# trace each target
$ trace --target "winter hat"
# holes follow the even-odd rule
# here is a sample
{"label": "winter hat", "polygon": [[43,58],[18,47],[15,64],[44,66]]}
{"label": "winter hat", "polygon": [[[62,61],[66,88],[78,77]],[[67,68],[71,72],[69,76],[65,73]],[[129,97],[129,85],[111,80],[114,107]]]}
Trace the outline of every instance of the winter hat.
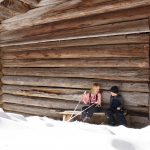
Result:
{"label": "winter hat", "polygon": [[117,86],[112,86],[110,90],[112,92],[118,94],[119,90]]}

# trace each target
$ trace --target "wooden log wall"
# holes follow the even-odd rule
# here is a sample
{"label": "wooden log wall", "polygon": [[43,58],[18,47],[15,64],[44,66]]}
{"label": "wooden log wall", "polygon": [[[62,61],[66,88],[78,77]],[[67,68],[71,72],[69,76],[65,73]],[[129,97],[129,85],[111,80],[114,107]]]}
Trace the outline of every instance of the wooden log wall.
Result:
{"label": "wooden log wall", "polygon": [[0,107],[2,107],[2,98],[1,100],[2,90],[1,89],[2,85],[1,81],[2,75],[2,71],[1,58],[1,47],[0,50]]}
{"label": "wooden log wall", "polygon": [[[103,1],[104,0],[90,2],[87,0],[77,3],[77,1],[63,2],[58,6],[53,7],[45,13],[33,17],[30,13],[3,21],[0,27],[1,33],[1,39],[0,43],[2,52],[2,72],[4,76],[2,78],[2,92],[3,108],[8,111],[19,112],[27,114],[40,115],[44,115],[52,117],[60,118],[56,111],[73,109],[81,98],[83,92],[90,89],[91,85],[95,82],[100,83],[103,93],[103,104],[108,104],[110,95],[109,90],[111,86],[116,85],[118,86],[125,100],[126,108],[131,111],[144,114],[147,118],[150,114],[149,81],[150,81],[149,72],[150,29],[149,25],[150,7],[150,1],[145,0],[141,1]],[[38,9],[33,10],[37,13]],[[81,104],[78,109],[82,108]]]}

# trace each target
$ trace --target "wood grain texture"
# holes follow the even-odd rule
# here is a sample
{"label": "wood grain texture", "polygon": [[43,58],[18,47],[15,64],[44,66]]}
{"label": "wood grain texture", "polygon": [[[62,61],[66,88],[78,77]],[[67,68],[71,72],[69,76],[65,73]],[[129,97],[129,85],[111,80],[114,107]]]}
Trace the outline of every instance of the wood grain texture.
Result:
{"label": "wood grain texture", "polygon": [[[16,87],[10,86],[6,86],[2,88],[2,92],[8,94],[19,95],[33,97],[42,97],[59,100],[74,101],[80,101],[84,92],[83,90],[72,89],[52,88],[47,88],[47,89],[42,88],[24,87],[20,87],[14,86]],[[147,93],[129,92],[121,92],[125,100],[125,104],[127,105],[136,106],[148,106],[148,102],[149,94]],[[106,91],[103,91],[102,95],[103,99],[103,103],[108,104],[110,100],[110,92]],[[10,100],[13,104],[13,100],[10,99]],[[29,104],[30,106],[30,103]]]}
{"label": "wood grain texture", "polygon": [[[67,109],[63,109],[59,108],[58,109],[58,105],[54,105],[58,102],[54,103],[56,102],[51,102],[52,103],[53,103],[52,105],[57,107],[57,109],[56,108],[54,109],[46,107],[36,106],[34,105],[40,105],[38,104],[40,100],[40,103],[46,106],[45,103],[48,103],[50,107],[51,105],[50,102],[42,102],[41,101],[40,97],[36,102],[36,99],[30,98],[24,98],[21,96],[10,96],[11,98],[16,99],[15,102],[10,102],[10,100],[8,99],[9,102],[4,102],[3,105],[4,109],[6,109],[6,106],[10,106],[7,108],[8,110],[12,107],[13,107],[12,111],[17,111],[21,112],[25,109],[23,108],[28,108],[29,112],[28,113],[31,111],[36,111],[36,113],[42,115],[42,109],[44,113],[46,110],[47,114],[44,115],[49,116],[52,114],[49,115],[49,113],[50,113],[53,112],[54,112],[55,115],[57,115],[57,111],[64,110],[65,110]],[[136,107],[132,105],[126,105],[126,108],[130,110],[132,110],[136,112],[141,112],[148,113],[148,107],[138,105],[140,106],[135,105],[137,106]],[[29,102],[31,102],[31,106],[29,103]],[[81,108],[81,105],[78,107]],[[68,109],[67,110],[71,110],[70,108]],[[4,95],[3,99],[4,101],[4,97],[5,97]],[[49,111],[50,112],[48,113],[48,112],[49,109]],[[51,109],[53,111],[50,111]],[[19,107],[22,106],[21,108]],[[34,110],[29,110],[32,109]],[[7,94],[6,96],[8,96]],[[27,103],[28,100],[28,104]],[[59,104],[61,104],[60,102]],[[15,108],[16,106],[16,110]]]}
{"label": "wood grain texture", "polygon": [[44,89],[49,87],[49,88],[53,87],[62,88],[69,88],[89,90],[91,87],[93,83],[98,83],[101,85],[101,89],[104,90],[110,90],[110,87],[116,85],[118,86],[121,91],[131,91],[144,92],[148,93],[149,91],[148,87],[148,83],[144,83],[128,82],[127,81],[123,82],[112,81],[95,79],[91,79],[75,78],[65,78],[47,77],[32,77],[14,76],[3,76],[2,79],[2,83],[5,84],[11,85],[28,86],[32,86],[33,89],[35,89],[39,87],[43,87]]}
{"label": "wood grain texture", "polygon": [[40,59],[57,58],[55,59],[62,58],[93,58],[114,57],[119,57],[142,58],[148,58],[148,55],[149,45],[145,44],[140,44],[136,45],[132,44],[134,45],[115,45],[93,46],[75,47],[56,48],[52,48],[48,50],[47,49],[35,50],[25,51],[9,52],[2,51],[2,59]]}
{"label": "wood grain texture", "polygon": [[[5,29],[10,30],[18,28],[22,28],[22,27],[35,25],[40,24],[57,21],[75,18],[79,18],[80,17],[94,15],[109,12],[114,11],[121,10],[138,7],[142,6],[146,6],[150,4],[149,0],[141,0],[143,1],[138,0],[134,0],[130,1],[131,0],[125,0],[127,1],[122,1],[116,2],[113,1],[104,5],[98,5],[93,8],[93,7],[91,8],[83,9],[83,7],[80,7],[79,9],[80,3],[78,5],[78,1],[74,1],[75,5],[77,5],[77,8],[73,7],[73,9],[71,9],[71,6],[74,6],[74,4],[70,2],[70,5],[68,4],[69,2],[64,3],[55,8],[42,13],[37,16],[33,18],[33,16],[27,18],[28,14],[25,16],[16,17],[18,18],[16,19],[15,17],[4,22],[3,21],[3,26],[5,26]],[[63,10],[67,8],[68,8],[68,10],[61,13],[62,9]],[[59,9],[59,15],[57,11],[56,15],[54,12]],[[38,18],[40,17],[41,19],[39,20]],[[38,10],[37,10],[38,12],[40,11]]]}
{"label": "wood grain texture", "polygon": [[62,115],[58,114],[60,113],[58,112],[55,110],[54,110],[47,108],[39,107],[27,106],[23,105],[19,105],[8,103],[4,103],[3,106],[4,111],[16,112],[25,114],[29,114],[30,116],[33,115],[38,116],[36,115],[41,116],[45,116],[57,119],[62,119]]}
{"label": "wood grain texture", "polygon": [[[15,104],[26,105],[38,107],[48,108],[52,109],[67,110],[74,110],[75,106],[76,108],[77,102],[72,101],[68,101],[61,99],[62,100],[49,98],[44,98],[38,97],[40,98],[31,97],[27,97],[15,95],[11,95],[5,94],[2,96],[2,101],[5,103],[11,103]],[[79,111],[84,105],[82,104],[80,104],[78,108]]]}
{"label": "wood grain texture", "polygon": [[41,60],[35,59],[30,59],[16,60],[12,59],[8,60],[2,60],[3,67],[12,67],[29,68],[38,67],[40,68],[45,67],[49,68],[50,67],[64,67],[62,68],[68,67],[77,68],[75,67],[82,68],[87,67],[91,67],[114,68],[135,68],[148,68],[149,64],[149,59],[135,58],[113,58],[115,59],[109,58],[105,58],[107,59],[101,58],[92,58],[86,59],[84,58],[80,59],[76,58],[78,59],[48,59],[44,60],[40,59]]}
{"label": "wood grain texture", "polygon": [[[72,38],[76,39],[81,38],[86,38],[92,36],[103,36],[116,35],[129,34],[138,33],[142,33],[149,32],[148,19],[143,19],[141,20],[136,20],[132,21],[115,23],[100,25],[86,27],[82,27],[75,29],[66,29],[56,31],[48,32],[45,34],[28,37],[25,39],[21,38],[22,41],[30,41],[42,39],[57,39]],[[8,36],[3,36],[3,32],[2,35],[2,40],[7,42],[10,40],[8,39],[4,39],[10,37]],[[17,37],[11,37],[9,38],[14,40],[17,39]],[[20,42],[17,40],[16,40],[16,41]],[[20,38],[19,39],[20,41]]]}
{"label": "wood grain texture", "polygon": [[130,69],[132,68],[127,69],[123,68],[124,69],[115,69],[109,68],[111,69],[103,68],[16,68],[3,68],[2,71],[4,75],[8,75],[19,76],[17,75],[26,76],[33,76],[52,77],[67,77],[74,78],[72,77],[89,78],[101,79],[110,80],[128,81],[143,82],[148,82],[149,80],[149,71],[146,69],[141,70],[139,69]]}
{"label": "wood grain texture", "polygon": [[142,34],[135,34],[110,36],[103,36],[87,38],[81,38],[77,39],[75,38],[71,39],[67,39],[51,40],[47,38],[46,40],[39,40],[33,41],[31,40],[27,42],[25,41],[17,43],[13,42],[13,43],[0,44],[2,48],[1,47],[2,51],[11,52],[27,50],[35,50],[48,49],[60,47],[68,47],[83,46],[100,45],[106,45],[129,44],[148,44],[149,42],[149,35],[144,33],[140,33]]}

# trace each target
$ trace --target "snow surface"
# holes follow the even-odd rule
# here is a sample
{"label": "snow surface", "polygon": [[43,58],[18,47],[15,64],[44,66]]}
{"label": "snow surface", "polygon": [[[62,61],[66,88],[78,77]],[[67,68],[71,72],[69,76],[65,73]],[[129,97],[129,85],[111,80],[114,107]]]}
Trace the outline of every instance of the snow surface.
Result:
{"label": "snow surface", "polygon": [[134,129],[123,127],[125,126],[112,127],[104,125],[94,125],[86,123],[78,122],[68,122],[58,121],[45,117],[33,116],[29,117],[25,117],[22,115],[11,113],[7,113],[0,109],[0,150],[79,150],[83,149],[84,150],[150,150],[150,126],[140,129]]}

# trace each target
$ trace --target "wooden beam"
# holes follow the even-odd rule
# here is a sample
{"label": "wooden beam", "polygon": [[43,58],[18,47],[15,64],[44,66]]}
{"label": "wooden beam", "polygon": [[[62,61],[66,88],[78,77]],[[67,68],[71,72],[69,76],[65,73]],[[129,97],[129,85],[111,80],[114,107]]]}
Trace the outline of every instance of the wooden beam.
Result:
{"label": "wooden beam", "polygon": [[[2,87],[2,92],[5,94],[9,94],[21,96],[37,98],[39,97],[43,98],[47,98],[59,100],[74,101],[79,101],[82,99],[82,95],[84,92],[84,90],[72,89],[54,88],[38,88],[23,86],[12,86],[4,85],[6,86]],[[149,97],[149,93],[131,92],[121,92],[125,100],[125,105],[134,106],[144,106],[144,107],[149,105],[148,103]],[[102,95],[104,104],[109,104],[110,100],[110,92],[106,91],[103,91]],[[15,103],[15,100],[9,98],[11,103]],[[27,106],[27,104],[31,105],[30,103],[26,103]]]}
{"label": "wooden beam", "polygon": [[146,126],[150,125],[150,121],[149,121],[147,116],[139,116],[135,115],[137,116],[133,115],[134,116],[130,115],[131,127],[138,128],[144,128]]}
{"label": "wooden beam", "polygon": [[107,80],[125,81],[144,82],[148,82],[149,80],[149,71],[148,69],[144,69],[120,68],[121,69],[115,68],[117,69],[109,68],[110,69],[106,68],[3,68],[2,71],[3,74],[6,75],[30,76],[53,77],[66,77],[71,78],[75,77],[84,78],[93,78]]}
{"label": "wooden beam", "polygon": [[[46,32],[47,33],[40,35],[38,32],[38,35],[30,37],[22,38],[18,40],[15,41],[15,39],[18,39],[15,34],[6,36],[6,34],[1,33],[2,37],[2,42],[0,43],[5,43],[13,40],[14,42],[29,41],[35,41],[41,39],[51,39],[55,40],[70,39],[77,39],[102,36],[104,37],[105,36],[128,34],[142,33],[149,32],[148,19],[143,19],[141,20],[132,21],[126,22],[116,23],[104,25],[99,25],[86,27],[82,27],[75,29],[68,29],[70,28],[56,31]],[[22,32],[18,33],[21,35]],[[54,30],[56,29],[54,28],[53,28]],[[32,34],[32,31],[31,32]]]}
{"label": "wooden beam", "polygon": [[[118,86],[121,91],[136,92],[143,92],[147,93],[149,92],[148,83],[141,83],[125,82],[109,81],[105,81],[97,79],[90,79],[72,78],[65,78],[47,77],[31,77],[13,76],[3,76],[2,78],[2,82],[3,84],[12,85],[12,86],[15,85],[21,86],[20,88],[23,86],[31,86],[31,89],[35,89],[38,90],[40,86],[41,88],[42,86],[43,90],[48,91],[50,87],[51,89],[52,87],[59,88],[64,88],[64,91],[66,88],[75,89],[80,89],[89,90],[93,83],[98,83],[101,85],[101,89],[104,90],[109,91],[111,86],[115,86],[114,85]],[[3,87],[5,87],[4,85]]]}
{"label": "wooden beam", "polygon": [[45,59],[49,59],[70,58],[113,58],[119,57],[120,58],[126,58],[124,57],[133,58],[148,58],[148,54],[149,46],[148,44],[134,44],[132,45],[106,45],[90,46],[74,47],[56,48],[52,48],[47,50],[47,48],[42,49],[42,48],[39,50],[32,48],[35,50],[20,51],[12,52],[8,52],[2,51],[2,59]]}
{"label": "wooden beam", "polygon": [[[150,119],[150,46],[149,48],[149,121]],[[150,28],[150,16],[148,21],[149,23],[149,30]],[[150,45],[150,32],[149,34],[149,47]]]}
{"label": "wooden beam", "polygon": [[[40,107],[52,109],[57,109],[62,110],[60,109],[66,110],[70,109],[74,110],[75,106],[76,108],[77,102],[62,100],[51,98],[46,98],[38,97],[40,98],[23,96],[19,95],[21,96],[7,94],[3,94],[2,99],[3,103],[10,103],[23,105],[27,105]],[[78,110],[82,108],[85,105],[81,104],[80,104],[78,108]]]}
{"label": "wooden beam", "polygon": [[[36,115],[41,116],[46,116],[57,119],[62,119],[62,115],[60,115],[58,111],[53,110],[40,107],[36,107],[30,106],[20,105],[9,103],[4,103],[3,105],[3,109],[6,111],[13,112],[21,114],[32,115],[32,116],[34,115],[38,116]],[[128,107],[128,109],[132,110],[131,109],[137,112],[137,107]],[[145,109],[138,107],[139,110],[144,110],[142,111],[147,113],[146,109]]]}
{"label": "wooden beam", "polygon": [[143,59],[137,58],[113,58],[115,59],[109,58],[104,59],[102,58],[97,58],[91,59],[93,58],[87,59],[81,58],[83,59],[59,59],[41,60],[36,59],[22,60],[13,60],[15,59],[9,60],[2,60],[3,67],[14,67],[27,68],[38,67],[40,68],[45,67],[49,68],[50,67],[70,67],[74,68],[77,67],[81,68],[88,67],[93,67],[118,68],[122,67],[123,68],[130,68],[128,67],[137,68],[148,68],[149,66],[149,60],[145,58]]}
{"label": "wooden beam", "polygon": [[53,7],[54,7],[61,4],[65,2],[68,2],[70,0],[41,0],[37,5],[36,7],[41,7],[45,6],[50,5]]}
{"label": "wooden beam", "polygon": [[12,10],[8,8],[1,5],[0,6],[0,17],[4,19],[7,19],[16,15],[19,15],[20,13],[14,10]]}
{"label": "wooden beam", "polygon": [[[62,10],[66,9],[69,2],[64,3],[55,8],[50,10],[51,11],[44,12],[44,14],[40,14],[38,17],[37,15],[34,19],[31,15],[31,18],[26,16],[24,17],[22,16],[15,18],[16,17],[3,21],[3,26],[4,26],[6,30],[11,30],[18,29],[23,27],[36,25],[39,24],[43,24],[45,23],[58,21],[65,20],[69,19],[82,17],[99,14],[114,11],[121,10],[138,7],[150,5],[150,1],[148,0],[135,0],[129,1],[131,0],[126,0],[126,1],[112,2],[105,5],[100,5],[93,7],[95,8],[91,8],[83,9],[80,5],[80,9],[78,8],[79,6],[77,5],[78,10],[74,7],[72,10],[71,8],[62,13],[60,13]],[[54,14],[54,10],[56,13],[56,10],[59,10],[59,14],[57,12],[55,16]],[[70,2],[70,6],[74,4],[71,3],[72,1]],[[39,17],[41,18],[39,21]],[[76,6],[76,3],[75,4]]]}
{"label": "wooden beam", "polygon": [[5,1],[1,2],[1,5],[4,6],[9,9],[12,10],[16,11],[20,13],[24,13],[31,9],[31,6],[22,2],[18,0],[13,1],[12,2],[10,1]]}
{"label": "wooden beam", "polygon": [[[4,21],[8,22],[11,21],[9,22],[14,22],[14,24],[17,20],[21,19],[22,20],[21,18],[25,18],[23,19],[27,20],[32,18],[33,21],[35,17],[36,18],[40,17],[44,14],[50,13],[51,15],[52,11],[54,14],[54,12],[56,13],[58,11],[63,11],[70,8],[74,8],[79,2],[79,0],[75,0],[77,1],[73,1],[67,2],[57,6],[57,7],[52,8],[52,6],[48,5],[49,6],[44,6],[39,8],[33,9],[29,11],[27,12],[29,13],[19,15],[19,16],[14,17],[9,20],[5,21],[7,20]],[[28,24],[28,22],[25,23]]]}
{"label": "wooden beam", "polygon": [[61,119],[62,117],[62,115],[58,114],[60,113],[55,110],[49,109],[50,108],[37,107],[29,106],[21,105],[6,103],[4,103],[3,106],[4,111],[8,111],[22,113],[39,116],[46,116],[57,119]]}
{"label": "wooden beam", "polygon": [[85,38],[74,39],[50,40],[44,40],[32,42],[25,42],[25,41],[20,43],[0,44],[2,51],[7,52],[19,51],[28,50],[34,50],[49,49],[59,47],[69,47],[82,46],[99,45],[109,45],[114,44],[112,45],[121,44],[149,44],[149,35],[147,34],[130,34],[128,35],[108,36],[104,36]]}
{"label": "wooden beam", "polygon": [[[91,0],[93,1],[89,0],[81,0],[80,3],[80,5],[89,7],[93,6],[97,4],[101,4],[112,1],[113,0]],[[38,7],[45,6],[46,5],[50,5],[54,6],[68,1],[70,0],[41,0],[37,6]]]}
{"label": "wooden beam", "polygon": [[39,1],[43,1],[41,0],[18,0],[24,3],[33,7],[36,7],[38,5]]}
{"label": "wooden beam", "polygon": [[[31,42],[32,41],[27,39],[31,36],[36,36],[36,40],[41,40],[41,38],[39,37],[37,38],[38,35],[42,35],[47,33],[54,32],[62,30],[72,30],[85,27],[95,26],[99,25],[112,23],[117,22],[121,22],[125,21],[134,20],[145,18],[150,15],[150,6],[145,6],[147,7],[142,7],[138,9],[134,9],[124,10],[119,11],[110,13],[100,14],[95,16],[91,16],[83,18],[74,19],[66,21],[51,23],[44,25],[35,26],[31,27],[18,30],[11,31],[5,32],[3,34],[1,33],[3,39],[11,41],[17,40],[17,39],[19,40],[23,38],[26,38],[26,42],[27,40]],[[46,37],[43,37],[43,41],[45,38],[46,40],[50,38]]]}
{"label": "wooden beam", "polygon": [[[44,110],[48,109],[52,110],[52,109],[54,110],[66,110],[62,108],[62,104],[63,105],[67,104],[66,105],[70,103],[71,105],[71,103],[66,101],[62,102],[64,101],[60,102],[59,99],[57,103],[57,100],[53,101],[43,98],[44,99],[40,98],[32,98],[20,96],[10,95],[5,94],[4,96],[3,94],[3,102],[4,100],[3,105],[4,105],[3,108],[6,104],[13,105],[11,106],[16,105],[18,106],[21,105],[25,107],[28,107],[29,110],[32,106],[34,112],[34,108],[40,108]],[[130,108],[128,109],[134,108],[134,111],[136,111],[148,113],[148,107],[147,107],[143,105],[145,107],[143,107],[139,105],[138,107],[138,101],[136,101],[136,105],[129,105],[125,105],[127,109]],[[72,104],[72,108],[71,106],[70,108],[66,106],[64,107],[68,110],[72,110],[73,106]],[[130,97],[128,94],[123,95],[125,96]],[[80,109],[83,105],[80,105],[79,108]],[[135,93],[133,97],[132,98],[138,93]],[[141,95],[145,97],[146,98],[148,98],[144,96],[144,94]],[[78,103],[77,102],[75,103],[74,104],[74,105]],[[132,102],[129,104],[132,104],[133,100]],[[51,106],[49,107],[53,107],[51,108],[48,107]],[[108,101],[107,104],[109,103]],[[127,102],[125,103],[127,104]],[[46,105],[44,104],[48,104]],[[48,106],[47,105],[49,105],[50,106]],[[57,111],[53,111],[55,112]],[[54,108],[55,107],[57,108]],[[14,110],[15,112],[15,109]]]}
{"label": "wooden beam", "polygon": [[72,29],[62,30],[54,32],[55,31],[44,33],[46,34],[38,35],[34,36],[36,37],[28,37],[21,40],[35,41],[41,39],[48,39],[62,39],[66,38],[70,39],[74,38],[75,39],[84,38],[100,36],[104,36],[119,35],[134,34],[139,33],[143,33],[150,32],[150,30],[148,24],[148,19],[145,19],[141,20],[131,21],[127,22],[115,23],[105,25],[101,25],[86,27],[81,27],[77,29]]}

